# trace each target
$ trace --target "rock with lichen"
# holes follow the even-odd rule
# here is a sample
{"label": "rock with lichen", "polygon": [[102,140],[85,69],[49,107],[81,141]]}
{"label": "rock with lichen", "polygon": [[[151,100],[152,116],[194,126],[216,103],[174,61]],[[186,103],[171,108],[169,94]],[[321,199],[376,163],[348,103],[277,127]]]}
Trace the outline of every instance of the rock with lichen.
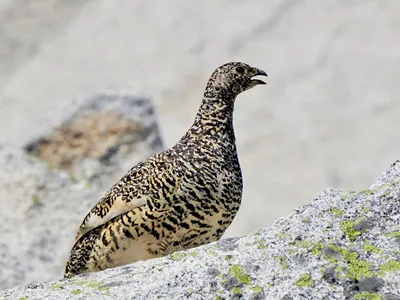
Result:
{"label": "rock with lichen", "polygon": [[77,276],[71,279],[17,287],[0,292],[0,296],[10,299],[44,299],[48,298],[63,299],[77,298],[92,299],[153,299],[157,297],[175,299],[353,299],[400,299],[400,160],[391,166],[373,186],[366,190],[359,192],[327,189],[310,203],[298,209],[269,227],[253,234],[239,238],[227,239],[183,252],[177,252],[167,257],[145,261],[99,272]]}

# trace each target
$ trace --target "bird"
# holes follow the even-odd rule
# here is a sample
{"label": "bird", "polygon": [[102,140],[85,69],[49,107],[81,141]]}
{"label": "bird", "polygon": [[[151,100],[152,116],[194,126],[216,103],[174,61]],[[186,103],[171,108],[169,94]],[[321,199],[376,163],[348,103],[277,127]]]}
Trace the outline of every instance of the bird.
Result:
{"label": "bird", "polygon": [[255,76],[267,76],[266,72],[242,62],[228,62],[216,68],[207,82],[201,103],[192,125],[180,140],[172,147],[141,161],[109,189],[84,218],[78,230],[65,267],[64,278],[70,278],[82,273],[95,272],[140,261],[169,255],[174,252],[192,248],[219,240],[232,222],[241,205],[243,186],[242,173],[238,157],[233,122],[234,103],[239,93],[267,83]]}

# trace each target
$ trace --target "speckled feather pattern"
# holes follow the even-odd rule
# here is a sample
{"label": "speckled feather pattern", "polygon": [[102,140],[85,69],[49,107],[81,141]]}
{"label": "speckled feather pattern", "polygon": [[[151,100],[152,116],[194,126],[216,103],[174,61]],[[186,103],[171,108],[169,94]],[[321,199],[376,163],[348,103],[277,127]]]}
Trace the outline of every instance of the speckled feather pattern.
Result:
{"label": "speckled feather pattern", "polygon": [[108,190],[104,196],[87,215],[80,226],[65,269],[65,279],[81,273],[98,271],[104,269],[134,262],[167,255],[175,251],[191,248],[218,240],[232,222],[240,206],[243,186],[241,170],[236,149],[233,125],[233,112],[235,99],[238,94],[258,84],[264,84],[259,80],[252,80],[253,75],[267,75],[262,71],[240,62],[231,62],[216,69],[207,83],[202,102],[193,124],[180,141],[170,149],[155,155],[133,167],[123,178]]}

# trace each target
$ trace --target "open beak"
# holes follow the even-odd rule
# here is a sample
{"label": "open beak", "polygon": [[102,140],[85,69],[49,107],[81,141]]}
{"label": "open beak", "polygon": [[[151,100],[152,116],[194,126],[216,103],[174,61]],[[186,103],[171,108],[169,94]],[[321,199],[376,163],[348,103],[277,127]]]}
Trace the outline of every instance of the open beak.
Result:
{"label": "open beak", "polygon": [[265,71],[257,69],[256,68],[254,73],[255,73],[252,77],[251,82],[254,82],[253,86],[257,85],[258,84],[265,84],[267,83],[259,79],[253,79],[254,76],[263,76],[268,77],[268,76]]}
{"label": "open beak", "polygon": [[257,78],[253,79],[253,77],[258,76],[263,76],[267,77],[267,75],[265,71],[257,69],[258,68],[253,68],[253,74],[254,74],[251,78],[249,86],[246,88],[249,89],[257,85],[261,85],[260,84],[264,85],[267,83]]}

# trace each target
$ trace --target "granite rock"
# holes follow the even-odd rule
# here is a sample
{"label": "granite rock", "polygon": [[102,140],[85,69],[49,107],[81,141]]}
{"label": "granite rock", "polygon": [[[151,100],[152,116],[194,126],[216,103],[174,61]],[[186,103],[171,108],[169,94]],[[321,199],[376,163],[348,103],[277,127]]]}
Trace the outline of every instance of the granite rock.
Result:
{"label": "granite rock", "polygon": [[167,257],[141,262],[95,273],[81,275],[71,279],[17,287],[0,292],[5,299],[151,299],[157,298],[165,299],[400,299],[400,161],[396,161],[369,189],[358,192],[332,189],[326,189],[310,203],[299,208],[286,217],[280,219],[271,226],[244,237],[227,239],[183,252],[177,252]]}

